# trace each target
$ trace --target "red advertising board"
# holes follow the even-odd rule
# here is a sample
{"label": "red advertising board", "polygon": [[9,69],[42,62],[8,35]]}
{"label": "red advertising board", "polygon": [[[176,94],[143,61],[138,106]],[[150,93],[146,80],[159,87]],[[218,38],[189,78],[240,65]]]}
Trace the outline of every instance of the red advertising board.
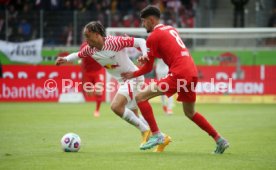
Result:
{"label": "red advertising board", "polygon": [[[239,68],[232,66],[198,66],[199,76],[199,82],[197,86],[197,94],[223,94],[246,95],[267,95],[276,94],[276,73],[275,75],[276,70],[276,66],[243,66]],[[221,90],[221,88],[225,88],[227,90]]]}
{"label": "red advertising board", "polygon": [[[67,93],[75,89],[82,91],[82,83],[81,79],[82,75],[80,66],[75,66],[71,65],[65,66],[58,66],[40,65],[36,66],[24,65],[3,65],[3,79],[0,80],[0,101],[58,101],[60,94],[63,92]],[[198,94],[205,95],[219,95],[223,94],[240,95],[276,95],[276,66],[244,66],[240,67],[232,66],[198,66],[199,74],[199,82],[196,89]],[[50,92],[44,88],[47,87],[51,89],[56,87],[55,91]],[[89,102],[95,98],[88,98]],[[72,83],[69,88],[68,84]]]}
{"label": "red advertising board", "polygon": [[[21,65],[3,65],[3,77],[0,81],[0,101],[57,101],[62,93],[82,92],[82,75],[80,66],[74,66],[70,65],[66,66],[45,66],[41,65],[37,66]],[[85,96],[86,101],[93,101],[95,100],[94,96],[90,97]],[[105,101],[105,95],[103,99]]]}
{"label": "red advertising board", "polygon": [[82,76],[81,71],[81,67],[79,66],[70,65],[64,66],[44,65],[3,65],[3,78],[6,79],[60,79],[64,78],[66,79],[81,80]]}

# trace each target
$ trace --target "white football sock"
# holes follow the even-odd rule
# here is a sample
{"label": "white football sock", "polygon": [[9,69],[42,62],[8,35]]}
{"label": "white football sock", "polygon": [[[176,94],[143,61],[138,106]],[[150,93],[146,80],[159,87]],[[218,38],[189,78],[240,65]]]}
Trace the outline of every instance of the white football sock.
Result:
{"label": "white football sock", "polygon": [[172,96],[168,98],[167,103],[167,107],[168,109],[172,109],[173,105],[173,96]]}
{"label": "white football sock", "polygon": [[126,108],[125,107],[125,111],[122,117],[125,120],[129,123],[133,125],[138,128],[141,132],[145,132],[143,131],[149,130],[149,127],[142,122],[130,109]]}
{"label": "white football sock", "polygon": [[166,106],[166,96],[164,95],[161,96],[162,105],[165,106]]}
{"label": "white football sock", "polygon": [[139,118],[145,125],[149,126],[147,122],[141,114],[140,113]]}

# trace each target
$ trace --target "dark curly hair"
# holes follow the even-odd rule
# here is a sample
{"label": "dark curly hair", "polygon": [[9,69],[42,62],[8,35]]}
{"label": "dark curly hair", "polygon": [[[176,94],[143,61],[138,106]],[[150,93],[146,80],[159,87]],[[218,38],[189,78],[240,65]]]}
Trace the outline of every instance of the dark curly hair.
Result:
{"label": "dark curly hair", "polygon": [[160,18],[161,12],[160,14],[160,10],[156,7],[151,5],[149,5],[143,9],[140,14],[141,19],[142,18],[145,18],[149,16],[154,16],[158,18]]}
{"label": "dark curly hair", "polygon": [[106,36],[105,28],[104,27],[101,23],[96,21],[91,21],[93,22],[90,22],[83,28],[86,29],[90,32],[95,32],[99,34],[104,37]]}

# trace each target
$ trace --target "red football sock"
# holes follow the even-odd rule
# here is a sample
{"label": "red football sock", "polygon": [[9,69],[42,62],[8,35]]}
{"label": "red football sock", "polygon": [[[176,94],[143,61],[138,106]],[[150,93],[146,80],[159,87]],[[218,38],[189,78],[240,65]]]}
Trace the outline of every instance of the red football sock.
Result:
{"label": "red football sock", "polygon": [[102,100],[102,96],[98,95],[96,95],[96,111],[99,111],[100,109],[101,104]]}
{"label": "red football sock", "polygon": [[196,114],[192,117],[192,121],[198,125],[202,130],[206,131],[209,135],[213,137],[213,138],[216,142],[220,136],[217,132],[207,120],[199,113],[194,113]]}
{"label": "red football sock", "polygon": [[156,122],[153,112],[152,108],[148,101],[144,101],[137,103],[138,106],[141,112],[141,113],[145,119],[148,123],[150,127],[152,134],[154,134],[159,133],[159,129]]}

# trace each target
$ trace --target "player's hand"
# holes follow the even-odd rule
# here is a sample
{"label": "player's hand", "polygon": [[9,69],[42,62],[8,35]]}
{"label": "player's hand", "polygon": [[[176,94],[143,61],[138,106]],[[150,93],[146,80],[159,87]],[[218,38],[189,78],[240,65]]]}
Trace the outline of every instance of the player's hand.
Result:
{"label": "player's hand", "polygon": [[123,72],[125,73],[121,73],[121,77],[122,77],[124,81],[128,79],[130,79],[134,77],[134,76],[133,72]]}
{"label": "player's hand", "polygon": [[149,59],[147,55],[143,56],[138,57],[137,62],[141,65],[142,65],[149,61]]}
{"label": "player's hand", "polygon": [[55,62],[55,66],[56,64],[58,66],[63,64],[67,62],[67,60],[63,57],[58,57]]}

